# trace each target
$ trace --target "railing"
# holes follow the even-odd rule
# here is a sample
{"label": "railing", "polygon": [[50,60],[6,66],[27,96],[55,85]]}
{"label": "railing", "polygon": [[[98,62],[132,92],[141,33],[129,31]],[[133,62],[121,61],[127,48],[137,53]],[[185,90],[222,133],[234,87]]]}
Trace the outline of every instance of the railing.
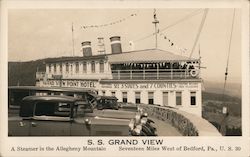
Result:
{"label": "railing", "polygon": [[182,111],[173,108],[169,108],[165,107],[152,105],[141,104],[139,105],[143,110],[143,111],[147,113],[149,117],[153,117],[172,125],[174,127],[184,136],[221,136],[221,135],[215,127],[210,123],[206,120],[202,118],[192,114]]}
{"label": "railing", "polygon": [[[161,79],[186,79],[195,78],[199,78],[198,74],[198,70],[190,69],[153,69],[151,70],[112,70],[112,73],[113,79],[118,80],[144,80]],[[192,75],[192,71],[193,73]]]}

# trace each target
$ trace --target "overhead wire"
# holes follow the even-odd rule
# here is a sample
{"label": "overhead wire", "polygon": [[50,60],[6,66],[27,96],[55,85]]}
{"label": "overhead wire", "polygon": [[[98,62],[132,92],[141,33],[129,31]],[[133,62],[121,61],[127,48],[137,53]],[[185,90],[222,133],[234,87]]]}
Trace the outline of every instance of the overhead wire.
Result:
{"label": "overhead wire", "polygon": [[200,24],[198,32],[196,36],[195,41],[190,54],[189,57],[190,59],[193,53],[195,48],[198,41],[203,27],[205,22],[208,11],[207,7],[204,11],[203,18],[202,16],[201,24]]}
{"label": "overhead wire", "polygon": [[227,63],[226,66],[225,78],[223,90],[223,101],[224,99],[225,92],[227,79],[228,74],[228,70],[230,55],[231,50],[231,46],[233,31],[235,16],[235,9],[234,9],[232,22],[231,29],[230,37],[228,49]]}
{"label": "overhead wire", "polygon": [[[172,24],[169,25],[162,29],[157,32],[157,33],[164,32],[165,30],[170,28],[190,18],[196,15],[201,13],[202,9],[198,9],[194,11],[193,11],[184,17],[178,20]],[[145,36],[135,40],[133,41],[136,42],[141,41],[150,37],[156,34],[154,33],[150,33],[152,34],[149,34]]]}

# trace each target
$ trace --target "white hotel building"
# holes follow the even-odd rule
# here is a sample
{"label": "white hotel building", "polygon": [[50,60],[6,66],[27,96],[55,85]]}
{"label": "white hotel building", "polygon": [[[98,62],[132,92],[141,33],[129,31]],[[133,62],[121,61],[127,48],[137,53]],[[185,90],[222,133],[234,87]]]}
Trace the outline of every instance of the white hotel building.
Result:
{"label": "white hotel building", "polygon": [[202,81],[199,75],[199,68],[200,60],[174,54],[170,52],[157,49],[151,49],[123,52],[122,52],[120,37],[118,36],[110,37],[112,53],[110,54],[105,53],[103,41],[103,38],[99,38],[99,55],[92,55],[91,42],[87,41],[82,43],[83,57],[64,57],[55,59],[46,63],[46,73],[37,72],[37,86],[47,86],[51,87],[56,86],[66,87],[89,88],[95,91],[100,95],[112,96],[116,96],[120,102],[125,102],[151,104],[166,106],[170,106],[191,113],[201,116],[202,99],[201,94],[201,85]]}

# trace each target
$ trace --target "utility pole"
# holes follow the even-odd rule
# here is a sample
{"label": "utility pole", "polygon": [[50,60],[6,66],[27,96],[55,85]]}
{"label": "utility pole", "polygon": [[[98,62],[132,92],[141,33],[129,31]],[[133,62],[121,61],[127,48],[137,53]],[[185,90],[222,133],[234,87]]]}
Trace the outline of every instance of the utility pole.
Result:
{"label": "utility pole", "polygon": [[158,44],[157,41],[158,43],[157,39],[157,35],[159,30],[158,29],[157,25],[159,22],[159,20],[157,20],[156,11],[156,9],[154,9],[154,21],[152,23],[154,24],[155,28],[155,47],[157,50],[158,46]]}

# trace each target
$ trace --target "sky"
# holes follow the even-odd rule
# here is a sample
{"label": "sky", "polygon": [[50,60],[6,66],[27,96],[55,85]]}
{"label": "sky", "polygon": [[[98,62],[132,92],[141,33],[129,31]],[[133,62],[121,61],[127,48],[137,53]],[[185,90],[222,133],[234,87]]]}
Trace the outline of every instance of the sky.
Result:
{"label": "sky", "polygon": [[[81,42],[91,40],[93,55],[97,55],[97,37],[104,37],[106,53],[110,53],[110,44],[109,37],[116,35],[121,36],[122,50],[125,52],[131,50],[130,41],[134,46],[134,50],[150,49],[155,48],[155,37],[151,35],[154,31],[153,18],[154,8],[150,9],[10,9],[8,13],[8,61],[27,61],[52,57],[73,56],[72,47],[72,22],[74,27],[74,56],[82,56],[81,47]],[[198,52],[200,47],[203,68],[201,74],[203,79],[223,82],[227,59],[229,46],[229,42],[234,9],[220,8],[211,8],[208,12],[204,25],[192,57],[199,58]],[[162,30],[158,36],[158,48],[164,50],[180,55],[189,56],[192,48],[204,13],[204,9],[190,9],[156,9],[156,14],[159,21],[158,29]],[[229,69],[228,82],[239,83],[241,80],[241,10],[236,8],[229,61]],[[100,26],[84,29],[80,26],[96,26]],[[111,23],[122,20],[123,21],[110,25]],[[185,53],[179,49],[186,49]],[[136,14],[136,16],[131,16],[131,14]],[[183,21],[184,17],[188,17]],[[170,43],[174,43],[173,47]],[[175,23],[181,20],[181,22]]]}

